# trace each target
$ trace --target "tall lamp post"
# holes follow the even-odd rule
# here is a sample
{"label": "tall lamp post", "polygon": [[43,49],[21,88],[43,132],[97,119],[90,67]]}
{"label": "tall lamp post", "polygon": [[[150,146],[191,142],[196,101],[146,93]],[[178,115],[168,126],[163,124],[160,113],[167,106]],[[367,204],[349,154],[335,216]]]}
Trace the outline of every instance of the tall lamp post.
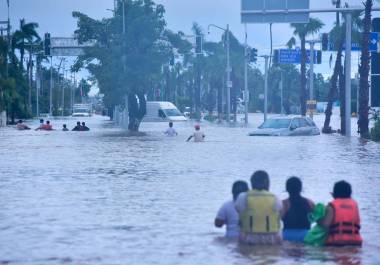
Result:
{"label": "tall lamp post", "polygon": [[230,113],[231,107],[230,100],[230,96],[232,85],[231,77],[230,56],[230,33],[229,26],[227,23],[226,29],[218,26],[214,24],[209,24],[208,27],[208,33],[210,33],[210,28],[213,27],[217,28],[224,31],[226,35],[226,45],[227,51],[226,70],[227,80],[226,84],[227,90],[227,122],[230,123]]}

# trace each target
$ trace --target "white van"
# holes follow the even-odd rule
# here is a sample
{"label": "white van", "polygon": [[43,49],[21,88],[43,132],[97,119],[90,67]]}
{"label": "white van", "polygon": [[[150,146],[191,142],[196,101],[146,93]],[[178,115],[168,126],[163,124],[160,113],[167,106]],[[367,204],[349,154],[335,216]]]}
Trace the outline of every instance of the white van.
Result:
{"label": "white van", "polygon": [[174,121],[172,122],[179,121],[186,121],[187,119],[177,108],[174,104],[170,102],[148,101],[146,104],[146,114],[143,119],[142,121],[145,122],[163,122]]}

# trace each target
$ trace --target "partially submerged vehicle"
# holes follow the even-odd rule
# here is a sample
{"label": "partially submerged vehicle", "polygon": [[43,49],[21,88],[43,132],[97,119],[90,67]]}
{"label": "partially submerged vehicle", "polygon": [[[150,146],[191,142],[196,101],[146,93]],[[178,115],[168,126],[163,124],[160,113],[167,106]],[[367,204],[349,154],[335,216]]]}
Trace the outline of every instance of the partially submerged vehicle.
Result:
{"label": "partially submerged vehicle", "polygon": [[73,106],[73,110],[72,117],[90,117],[92,114],[92,105],[90,104],[74,104]]}
{"label": "partially submerged vehicle", "polygon": [[255,130],[250,133],[249,132],[249,136],[304,136],[319,135],[320,131],[316,125],[313,120],[308,117],[300,116],[279,116],[277,117],[273,117],[268,119]]}
{"label": "partially submerged vehicle", "polygon": [[170,102],[160,101],[148,101],[146,104],[146,114],[143,119],[143,122],[163,122],[174,121],[172,122],[181,121],[186,121],[187,119],[177,108],[174,104]]}

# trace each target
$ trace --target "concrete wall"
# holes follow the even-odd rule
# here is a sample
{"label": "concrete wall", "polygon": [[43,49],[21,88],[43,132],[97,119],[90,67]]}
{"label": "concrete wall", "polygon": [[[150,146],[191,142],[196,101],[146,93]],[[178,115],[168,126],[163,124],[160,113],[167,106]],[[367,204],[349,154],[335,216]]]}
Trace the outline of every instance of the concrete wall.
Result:
{"label": "concrete wall", "polygon": [[1,112],[0,113],[0,127],[2,127],[6,126],[6,113],[7,112],[3,111]]}

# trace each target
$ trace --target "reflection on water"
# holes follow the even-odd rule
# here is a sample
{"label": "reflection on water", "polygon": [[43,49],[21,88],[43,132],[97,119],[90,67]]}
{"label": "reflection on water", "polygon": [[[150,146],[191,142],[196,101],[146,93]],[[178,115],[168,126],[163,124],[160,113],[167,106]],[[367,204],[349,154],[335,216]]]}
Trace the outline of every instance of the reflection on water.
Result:
{"label": "reflection on water", "polygon": [[[379,145],[354,138],[349,139],[333,135],[324,135],[313,137],[247,137],[250,128],[201,124],[206,136],[206,142],[199,144],[184,142],[193,130],[191,122],[174,124],[180,136],[169,139],[162,134],[167,124],[143,124],[141,128],[145,135],[131,136],[114,127],[110,122],[98,117],[84,120],[92,130],[88,132],[54,132],[18,131],[8,128],[0,130],[0,264],[232,264],[348,264],[379,264],[380,212],[376,209],[380,196],[380,158]],[[271,177],[271,190],[285,199],[285,179],[291,175],[299,175],[304,182],[305,196],[326,203],[331,200],[329,193],[335,181],[345,179],[352,183],[355,197],[359,203],[363,225],[362,234],[365,241],[362,249],[344,248],[317,248],[288,244],[278,247],[246,247],[220,238],[224,231],[213,228],[213,220],[217,210],[223,202],[230,198],[230,185],[237,179],[248,180],[251,173],[258,169],[266,169]],[[61,128],[62,124],[74,125],[76,120],[53,120],[54,127]],[[252,116],[252,126],[260,124],[261,117]],[[315,119],[321,125],[321,117]]]}

